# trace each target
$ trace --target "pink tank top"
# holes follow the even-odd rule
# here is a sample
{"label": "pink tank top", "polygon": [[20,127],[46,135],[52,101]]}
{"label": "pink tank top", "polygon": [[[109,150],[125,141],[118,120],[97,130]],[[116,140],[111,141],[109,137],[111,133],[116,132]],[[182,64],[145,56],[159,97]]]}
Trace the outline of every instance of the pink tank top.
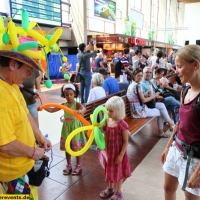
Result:
{"label": "pink tank top", "polygon": [[[188,103],[184,104],[182,103],[179,110],[180,121],[179,128],[177,133],[177,137],[182,141],[189,145],[195,141],[200,141],[200,117],[198,114],[196,109],[192,107],[196,104],[197,99],[199,95],[197,95],[193,100]],[[176,142],[177,147],[182,151],[183,151],[183,147]]]}

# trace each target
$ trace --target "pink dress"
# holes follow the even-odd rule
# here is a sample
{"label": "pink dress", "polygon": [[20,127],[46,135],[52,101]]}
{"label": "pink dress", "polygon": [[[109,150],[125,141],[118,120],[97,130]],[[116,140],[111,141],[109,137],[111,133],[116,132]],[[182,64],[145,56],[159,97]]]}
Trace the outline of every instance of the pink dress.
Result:
{"label": "pink dress", "polygon": [[127,130],[129,129],[128,125],[124,120],[120,120],[117,125],[118,126],[112,127],[108,127],[106,123],[103,129],[106,132],[107,136],[106,147],[107,157],[108,159],[106,164],[105,165],[105,173],[104,171],[105,176],[105,180],[106,182],[115,183],[119,182],[120,180],[131,176],[130,166],[128,158],[127,152],[125,152],[122,162],[120,164],[116,164],[115,161],[116,157],[120,154],[122,148],[123,142],[122,131]]}

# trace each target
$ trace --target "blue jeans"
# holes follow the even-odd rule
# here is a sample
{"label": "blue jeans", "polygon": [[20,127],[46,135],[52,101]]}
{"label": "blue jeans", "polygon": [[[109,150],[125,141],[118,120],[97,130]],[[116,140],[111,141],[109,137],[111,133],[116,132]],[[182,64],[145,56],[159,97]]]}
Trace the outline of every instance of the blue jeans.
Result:
{"label": "blue jeans", "polygon": [[29,111],[29,112],[33,118],[38,118],[38,113],[37,106],[38,108],[37,103],[35,103],[33,104],[27,105],[27,107]]}
{"label": "blue jeans", "polygon": [[171,96],[169,97],[164,98],[163,104],[164,103],[165,105],[167,110],[171,111],[175,124],[178,120],[179,119],[178,110],[180,106],[180,102],[173,97]]}
{"label": "blue jeans", "polygon": [[81,103],[87,103],[88,98],[90,90],[92,75],[92,73],[90,72],[79,72],[80,76],[81,74],[80,85],[80,89]]}

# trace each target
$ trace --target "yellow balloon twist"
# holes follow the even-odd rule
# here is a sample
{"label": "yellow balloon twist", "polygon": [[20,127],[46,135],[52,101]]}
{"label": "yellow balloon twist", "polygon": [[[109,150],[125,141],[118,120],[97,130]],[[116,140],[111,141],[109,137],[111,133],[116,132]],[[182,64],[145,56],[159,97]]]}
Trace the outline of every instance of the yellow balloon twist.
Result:
{"label": "yellow balloon twist", "polygon": [[[83,154],[88,150],[92,143],[95,138],[96,143],[98,148],[102,150],[105,149],[105,140],[101,131],[100,128],[101,127],[104,125],[105,121],[107,118],[108,117],[107,114],[106,108],[102,106],[98,106],[90,117],[92,122],[92,125],[84,126],[85,127],[80,127],[71,132],[67,138],[65,144],[66,152],[73,156],[79,156]],[[88,131],[88,135],[89,139],[85,146],[80,150],[76,152],[71,149],[71,141],[76,134],[78,134],[83,131],[87,131],[86,130]],[[99,123],[97,123],[97,117],[99,112],[101,112],[101,110],[104,114],[104,117],[102,121]],[[92,130],[92,132],[89,132],[89,130]]]}

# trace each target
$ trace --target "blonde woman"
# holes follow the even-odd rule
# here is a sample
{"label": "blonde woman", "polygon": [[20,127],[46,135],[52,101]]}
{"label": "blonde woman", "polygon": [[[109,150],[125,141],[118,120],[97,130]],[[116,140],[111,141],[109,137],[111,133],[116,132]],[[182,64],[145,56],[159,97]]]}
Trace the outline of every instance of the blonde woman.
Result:
{"label": "blonde woman", "polygon": [[92,75],[91,86],[92,84],[92,89],[90,91],[87,103],[94,101],[101,98],[105,97],[106,95],[104,88],[102,86],[104,81],[104,77],[99,73],[96,73]]}
{"label": "blonde woman", "polygon": [[[188,90],[183,99],[180,107],[179,112],[180,119],[176,126],[172,135],[164,151],[161,156],[161,161],[164,163],[163,168],[165,172],[165,182],[164,186],[165,194],[165,200],[176,200],[176,191],[178,187],[178,184],[180,184],[185,194],[185,200],[200,200],[200,157],[199,153],[200,149],[200,117],[197,111],[198,106],[197,101],[200,95],[200,46],[196,45],[188,45],[183,47],[176,53],[175,62],[176,68],[176,72],[180,78],[182,83],[190,83],[191,86]],[[197,148],[198,152],[194,151],[195,152],[194,156],[188,156],[191,152],[191,146],[195,141],[198,145]],[[189,165],[188,164],[190,157],[191,161]],[[186,174],[188,168],[188,176]],[[174,139],[174,134],[175,136],[175,142]]]}

